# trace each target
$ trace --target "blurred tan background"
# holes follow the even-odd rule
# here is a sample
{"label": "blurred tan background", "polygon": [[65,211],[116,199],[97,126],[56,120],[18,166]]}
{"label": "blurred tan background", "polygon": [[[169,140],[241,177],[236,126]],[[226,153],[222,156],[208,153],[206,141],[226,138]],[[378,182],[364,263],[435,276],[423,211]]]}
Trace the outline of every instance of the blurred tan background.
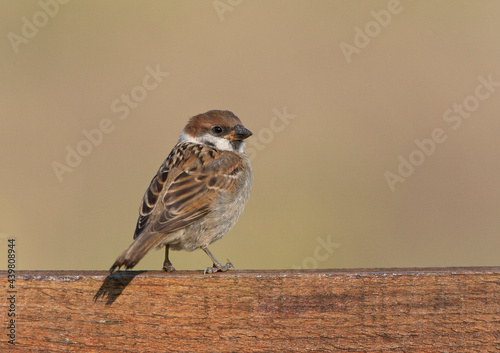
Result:
{"label": "blurred tan background", "polygon": [[[71,1],[4,1],[0,15],[0,83],[1,120],[0,137],[0,254],[1,268],[6,268],[7,238],[16,237],[18,269],[108,269],[118,255],[131,243],[141,198],[150,181],[175,143],[189,116],[213,109],[232,110],[255,135],[247,142],[255,173],[252,194],[243,216],[227,237],[210,248],[222,262],[228,257],[240,269],[499,265],[500,245],[500,156],[500,3],[496,1],[369,1],[359,2],[337,1]],[[203,251],[173,253],[171,259],[177,269],[203,269],[211,263]],[[135,269],[161,270],[163,251],[151,251]],[[86,155],[67,158],[69,149]],[[93,130],[101,128],[107,132],[101,136]]]}

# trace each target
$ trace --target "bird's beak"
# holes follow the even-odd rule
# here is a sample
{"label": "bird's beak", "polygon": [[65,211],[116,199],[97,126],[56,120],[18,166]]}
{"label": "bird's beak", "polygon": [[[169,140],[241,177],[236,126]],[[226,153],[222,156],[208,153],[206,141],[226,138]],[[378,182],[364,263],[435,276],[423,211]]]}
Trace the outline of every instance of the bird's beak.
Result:
{"label": "bird's beak", "polygon": [[228,135],[227,135],[223,137],[232,141],[238,141],[243,140],[253,135],[252,132],[245,128],[244,126],[240,125],[236,125]]}

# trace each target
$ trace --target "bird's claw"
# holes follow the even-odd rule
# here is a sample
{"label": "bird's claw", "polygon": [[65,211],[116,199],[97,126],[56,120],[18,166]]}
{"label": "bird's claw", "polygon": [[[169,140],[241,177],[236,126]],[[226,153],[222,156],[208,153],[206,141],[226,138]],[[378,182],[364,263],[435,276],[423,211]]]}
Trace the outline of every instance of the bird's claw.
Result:
{"label": "bird's claw", "polygon": [[235,269],[234,265],[228,259],[226,265],[223,266],[219,263],[215,263],[214,262],[213,267],[207,267],[204,272],[204,274],[211,274],[220,271],[224,272],[230,269],[231,268]]}
{"label": "bird's claw", "polygon": [[164,265],[162,269],[167,272],[172,272],[176,270],[172,265]]}

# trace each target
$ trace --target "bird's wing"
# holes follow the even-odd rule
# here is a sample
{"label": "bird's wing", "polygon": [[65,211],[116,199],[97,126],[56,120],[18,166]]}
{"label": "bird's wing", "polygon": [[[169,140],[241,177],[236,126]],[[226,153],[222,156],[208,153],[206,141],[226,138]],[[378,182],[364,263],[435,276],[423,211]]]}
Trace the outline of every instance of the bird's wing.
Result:
{"label": "bird's wing", "polygon": [[143,197],[139,211],[139,216],[134,234],[134,239],[138,237],[145,229],[148,224],[153,210],[158,200],[158,198],[163,191],[165,187],[169,173],[169,167],[165,161],[159,169],[157,173],[151,182]]}

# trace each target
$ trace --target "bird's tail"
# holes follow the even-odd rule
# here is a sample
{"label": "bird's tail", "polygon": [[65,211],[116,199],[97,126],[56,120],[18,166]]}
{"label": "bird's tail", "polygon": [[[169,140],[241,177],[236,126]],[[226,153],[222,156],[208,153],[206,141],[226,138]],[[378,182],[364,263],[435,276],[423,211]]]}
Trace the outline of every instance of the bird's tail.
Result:
{"label": "bird's tail", "polygon": [[136,238],[132,244],[119,256],[110,269],[111,275],[116,269],[120,269],[123,265],[127,269],[133,268],[146,254],[150,250],[154,247],[160,245],[160,244],[164,237],[164,234],[154,233],[145,233]]}

